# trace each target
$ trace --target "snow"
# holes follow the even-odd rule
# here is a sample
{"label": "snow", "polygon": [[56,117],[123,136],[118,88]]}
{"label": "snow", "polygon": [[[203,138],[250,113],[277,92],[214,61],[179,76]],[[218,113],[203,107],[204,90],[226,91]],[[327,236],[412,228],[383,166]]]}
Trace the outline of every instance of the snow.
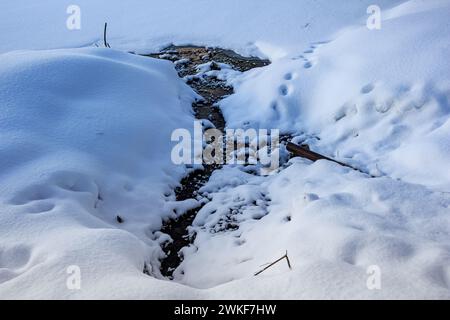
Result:
{"label": "snow", "polygon": [[[243,278],[252,286],[252,291],[265,286],[276,292],[249,293],[250,297],[276,298],[280,296],[290,298],[385,298],[386,289],[390,298],[448,298],[449,232],[449,211],[450,200],[447,194],[433,192],[422,186],[405,183],[388,178],[372,179],[368,176],[323,160],[313,164],[305,160],[293,159],[287,169],[268,178],[256,177],[229,166],[222,172],[214,175],[209,187],[204,188],[212,200],[200,212],[193,226],[198,233],[196,241],[197,248],[183,261],[181,269],[185,271],[185,276],[178,275],[181,282],[199,288],[207,288]],[[381,268],[383,276],[381,292],[366,289],[367,267],[377,265]],[[275,260],[284,254],[286,249],[294,269],[291,275],[285,262],[281,263],[250,281],[253,273],[261,269],[261,265]],[[230,209],[240,211],[235,216],[240,228],[230,233],[221,229]],[[229,180],[233,181],[232,187],[228,186]]]}
{"label": "snow", "polygon": [[[324,44],[311,43],[301,54],[277,60],[263,70],[257,70],[248,74],[242,84],[237,86],[236,94],[221,103],[228,126],[237,127],[250,122],[251,127],[279,128],[284,132],[301,134],[306,133],[309,137],[320,136],[320,142],[313,138],[307,141],[317,150],[346,162],[350,162],[372,174],[381,174],[449,191],[450,187],[447,167],[450,160],[448,123],[450,108],[448,103],[450,88],[450,64],[447,58],[450,54],[449,25],[438,21],[445,21],[450,9],[448,1],[413,1],[385,13],[388,18],[383,21],[381,31],[372,31],[363,26],[358,26],[341,30],[332,42]],[[432,157],[434,166],[425,165]]]}
{"label": "snow", "polygon": [[[302,50],[307,42],[327,40],[332,33],[350,24],[357,22],[365,23],[366,8],[373,3],[369,0],[353,1],[331,6],[328,0],[287,0],[274,4],[272,0],[213,0],[176,0],[164,3],[154,0],[130,0],[126,2],[103,0],[76,0],[45,0],[36,5],[29,0],[4,0],[0,5],[1,14],[0,29],[7,31],[0,34],[0,52],[21,49],[42,49],[68,47],[80,47],[97,43],[103,43],[103,24],[108,21],[108,41],[113,48],[146,53],[173,43],[178,44],[191,44],[227,47],[240,52],[275,57],[283,56],[293,51]],[[66,21],[69,16],[66,12],[68,6],[76,4],[81,10],[81,30],[67,30]],[[383,8],[392,8],[402,0],[378,0],[377,4]]]}
{"label": "snow", "polygon": [[[383,11],[381,30],[369,30],[366,25],[368,1],[350,1],[337,5],[326,0],[244,1],[175,0],[168,3],[132,0],[124,2],[78,0],[82,15],[82,30],[68,30],[65,26],[69,1],[45,0],[38,4],[24,0],[0,2],[0,179],[0,298],[239,299],[327,299],[450,298],[450,148],[449,139],[450,57],[449,24],[450,0],[376,1]],[[295,135],[294,142],[307,142],[312,149],[361,169],[377,178],[326,161],[310,162],[299,158],[285,162],[286,151],[281,149],[282,167],[267,177],[252,174],[254,167],[228,166],[216,171],[200,192],[206,198],[176,202],[173,190],[187,170],[170,162],[172,130],[179,128],[193,129],[194,119],[190,105],[197,95],[178,77],[171,63],[125,52],[152,52],[171,43],[218,46],[271,59],[271,65],[241,74],[222,64],[222,70],[210,71],[210,64],[199,66],[199,73],[215,75],[233,85],[236,93],[220,103],[229,128],[274,128]],[[198,233],[194,245],[183,249],[185,259],[175,273],[175,282],[162,279],[158,269],[163,254],[160,245],[170,238],[159,231],[163,220],[198,206],[201,201],[207,202],[190,228]],[[81,270],[81,290],[69,290],[66,284],[70,265]],[[375,265],[381,272],[381,290],[368,290],[368,273]],[[293,270],[283,262],[255,277],[261,266],[284,255],[287,249]],[[107,21],[109,49],[92,47],[101,42],[103,23]],[[144,263],[152,275],[143,274]]]}
{"label": "snow", "polygon": [[[87,281],[95,283],[102,280],[98,275],[112,277],[133,275],[138,279],[143,277],[144,261],[161,254],[161,248],[147,236],[161,228],[162,218],[171,216],[172,191],[186,170],[170,163],[171,145],[167,143],[174,129],[191,125],[193,118],[190,104],[196,95],[180,79],[169,62],[136,56],[112,50],[84,49],[15,52],[2,55],[0,84],[2,88],[0,99],[2,108],[0,122],[2,195],[0,266],[1,297],[7,297],[8,288],[15,288],[15,293],[35,281],[41,292],[28,292],[29,296],[53,294],[54,287],[38,285],[45,281],[64,288],[66,281],[59,281],[57,275],[65,276],[64,270],[74,261],[87,275]],[[117,224],[117,215],[123,219],[124,224]],[[36,275],[44,272],[49,278]]]}

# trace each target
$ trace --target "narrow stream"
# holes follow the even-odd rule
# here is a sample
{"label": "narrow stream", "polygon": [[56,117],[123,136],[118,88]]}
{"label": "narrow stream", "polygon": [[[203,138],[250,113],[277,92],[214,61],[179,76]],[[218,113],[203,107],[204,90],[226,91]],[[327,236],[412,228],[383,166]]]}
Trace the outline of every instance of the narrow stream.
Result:
{"label": "narrow stream", "polygon": [[[212,62],[210,69],[220,70],[218,63],[224,63],[229,65],[235,70],[243,72],[268,65],[269,61],[251,57],[243,57],[229,50],[191,46],[170,46],[159,53],[148,55],[156,58],[165,59],[174,62],[180,77],[193,76],[198,73],[197,67],[202,64]],[[199,78],[195,77],[186,81],[204,100],[193,103],[193,109],[198,120],[207,119],[218,129],[222,131],[225,129],[225,120],[220,109],[216,104],[225,97],[233,94],[233,88],[226,85],[225,81],[212,77],[205,77]],[[170,220],[164,223],[161,232],[168,234],[174,240],[163,247],[166,257],[161,260],[161,275],[173,280],[173,272],[181,263],[183,259],[180,253],[181,249],[193,243],[196,235],[189,234],[188,228],[193,222],[201,207],[198,207],[187,212],[177,219]],[[197,198],[199,190],[209,179],[213,172],[221,167],[220,165],[204,165],[204,170],[196,170],[183,179],[180,187],[175,190],[176,200],[181,201]]]}

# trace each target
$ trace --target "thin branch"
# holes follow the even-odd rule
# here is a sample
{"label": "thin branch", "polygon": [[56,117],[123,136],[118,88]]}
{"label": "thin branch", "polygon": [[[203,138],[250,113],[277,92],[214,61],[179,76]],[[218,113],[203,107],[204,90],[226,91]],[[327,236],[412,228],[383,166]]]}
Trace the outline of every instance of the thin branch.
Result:
{"label": "thin branch", "polygon": [[360,172],[372,176],[370,177],[374,177],[374,176],[362,170],[352,166],[333,159],[312,151],[311,151],[307,145],[305,146],[300,146],[295,144],[291,142],[287,142],[286,149],[290,152],[296,156],[300,157],[305,158],[314,162],[320,160],[327,160],[333,162],[334,162],[340,165]]}
{"label": "thin branch", "polygon": [[289,269],[293,269],[292,268],[288,255],[288,252],[286,251],[285,255],[275,261],[271,263],[266,267],[259,271],[254,274],[254,276],[256,276],[260,274],[265,271],[271,267],[284,259],[286,259]]}
{"label": "thin branch", "polygon": [[104,46],[108,48],[110,48],[110,46],[107,41],[107,24],[105,21],[104,30]]}
{"label": "thin branch", "polygon": [[285,255],[288,266],[291,271],[292,269],[291,265],[288,255],[288,253],[287,250]]}

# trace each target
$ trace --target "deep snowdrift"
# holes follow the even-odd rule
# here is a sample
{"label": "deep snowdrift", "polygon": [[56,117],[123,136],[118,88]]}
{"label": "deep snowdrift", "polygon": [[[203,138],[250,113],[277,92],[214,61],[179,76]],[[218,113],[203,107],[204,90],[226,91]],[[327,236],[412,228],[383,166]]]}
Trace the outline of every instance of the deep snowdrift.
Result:
{"label": "deep snowdrift", "polygon": [[[162,219],[173,214],[173,189],[186,169],[170,164],[170,134],[174,128],[192,128],[191,102],[195,94],[178,78],[170,63],[104,49],[75,49],[3,53],[0,66],[0,298],[434,298],[450,298],[450,206],[449,145],[450,49],[448,17],[450,2],[446,0],[379,1],[383,19],[381,30],[371,31],[365,27],[366,9],[373,1],[349,1],[338,5],[327,0],[245,1],[175,1],[168,3],[132,0],[125,3],[79,0],[83,17],[81,31],[68,31],[65,27],[67,1],[48,0],[32,5],[29,1],[3,1],[0,6],[0,51],[87,46],[100,41],[102,23],[110,22],[109,41],[114,48],[148,52],[172,42],[217,45],[272,58],[272,65],[243,75],[225,74],[237,93],[221,103],[229,128],[254,127],[278,128],[297,135],[296,140],[309,142],[312,148],[381,177],[374,179],[327,162],[291,161],[288,167],[269,177],[258,177],[242,172],[240,167],[228,167],[216,172],[203,190],[211,200],[201,211],[193,227],[199,233],[193,246],[185,250],[186,259],[175,273],[176,280],[191,287],[158,279],[159,243],[167,239],[158,232]],[[287,249],[294,268],[290,272],[283,263],[255,278],[253,274],[260,266],[281,256]],[[74,265],[81,267],[82,290],[67,290],[67,267]],[[368,267],[376,265],[381,270],[381,290],[367,289]],[[221,225],[232,211],[239,230],[223,232]],[[143,275],[144,262],[154,277]]]}

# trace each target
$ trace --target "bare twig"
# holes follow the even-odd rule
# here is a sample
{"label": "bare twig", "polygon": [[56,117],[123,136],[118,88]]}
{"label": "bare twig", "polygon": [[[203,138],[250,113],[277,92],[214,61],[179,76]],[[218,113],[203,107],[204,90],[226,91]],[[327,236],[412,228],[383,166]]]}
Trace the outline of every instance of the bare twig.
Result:
{"label": "bare twig", "polygon": [[254,276],[256,276],[260,274],[268,269],[277,263],[283,260],[284,259],[286,259],[289,269],[293,269],[292,268],[288,255],[288,252],[286,251],[285,255],[275,261],[271,263],[266,267],[259,271],[254,274]]}
{"label": "bare twig", "polygon": [[288,256],[288,254],[286,250],[286,254],[285,257],[289,268],[291,271],[292,267]]}
{"label": "bare twig", "polygon": [[110,48],[110,46],[107,41],[107,24],[105,21],[104,30],[104,46],[108,48]]}

